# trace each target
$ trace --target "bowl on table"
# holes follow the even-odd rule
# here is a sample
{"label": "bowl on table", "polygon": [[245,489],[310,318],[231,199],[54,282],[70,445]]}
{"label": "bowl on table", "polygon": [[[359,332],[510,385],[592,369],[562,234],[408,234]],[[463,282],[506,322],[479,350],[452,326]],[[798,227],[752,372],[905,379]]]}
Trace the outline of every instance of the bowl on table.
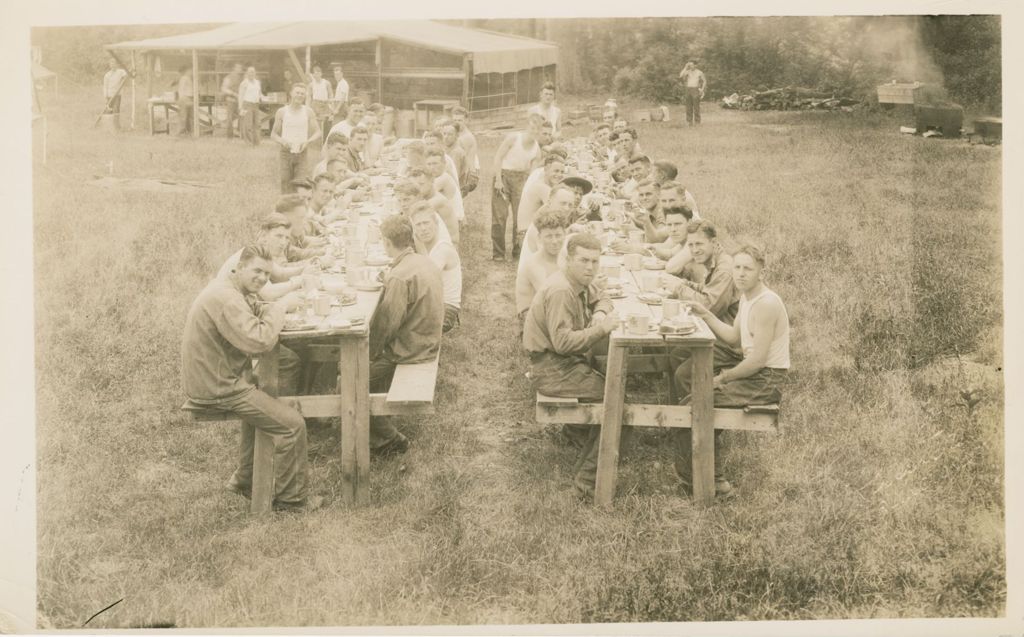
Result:
{"label": "bowl on table", "polygon": [[346,277],[340,274],[324,274],[321,278],[321,282],[324,290],[331,294],[339,294],[343,292],[347,286]]}

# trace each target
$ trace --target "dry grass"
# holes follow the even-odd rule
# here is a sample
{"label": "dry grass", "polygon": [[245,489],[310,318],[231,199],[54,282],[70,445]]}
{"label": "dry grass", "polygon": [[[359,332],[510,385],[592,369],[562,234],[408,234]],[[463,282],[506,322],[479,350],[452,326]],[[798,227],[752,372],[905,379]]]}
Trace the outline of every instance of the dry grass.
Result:
{"label": "dry grass", "polygon": [[[786,299],[793,322],[793,382],[785,397],[783,436],[733,435],[725,457],[740,497],[705,510],[696,509],[676,491],[664,434],[643,431],[622,468],[615,511],[602,512],[571,500],[568,479],[574,453],[534,422],[524,360],[513,335],[511,265],[489,262],[487,202],[481,192],[470,197],[463,325],[444,345],[437,415],[402,425],[415,444],[405,457],[372,465],[371,507],[348,511],[339,503],[309,516],[248,519],[241,500],[220,490],[234,455],[234,427],[196,426],[179,412],[178,349],[184,315],[193,297],[276,198],[276,158],[271,147],[126,135],[114,139],[87,129],[88,111],[60,111],[51,118],[50,162],[34,170],[38,427],[39,613],[56,627],[78,627],[97,610],[122,597],[126,600],[89,624],[99,629],[173,622],[178,627],[532,623],[1001,615],[1005,603],[1002,448],[999,150],[899,136],[886,120],[831,114],[730,113],[709,109],[702,129],[644,125],[640,142],[652,156],[675,158],[704,212],[734,239],[741,234],[764,240],[774,259],[771,284]],[[150,193],[106,190],[87,183],[94,174],[106,174],[110,160],[116,176],[176,178],[219,184],[211,193]],[[337,434],[327,427],[311,428],[314,489],[330,496],[338,482]],[[968,408],[960,391],[980,389],[981,402]],[[952,334],[965,359],[950,362]],[[482,139],[486,159],[498,142]]]}

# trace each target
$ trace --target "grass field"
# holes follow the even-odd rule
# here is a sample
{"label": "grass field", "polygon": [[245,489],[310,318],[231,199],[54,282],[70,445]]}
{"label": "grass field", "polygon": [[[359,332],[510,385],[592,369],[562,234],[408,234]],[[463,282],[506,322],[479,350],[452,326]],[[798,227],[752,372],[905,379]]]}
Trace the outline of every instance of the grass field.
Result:
{"label": "grass field", "polygon": [[[95,113],[86,108],[51,112],[49,163],[34,165],[38,479],[38,598],[41,625],[72,629],[118,598],[125,600],[88,624],[97,629],[172,623],[179,627],[536,623],[1001,616],[1006,599],[1003,476],[1000,149],[897,135],[895,123],[879,115],[725,112],[709,106],[700,129],[684,129],[678,122],[642,125],[639,142],[652,157],[676,160],[704,215],[721,224],[730,245],[739,237],[759,238],[770,248],[769,284],[785,299],[792,321],[792,382],[784,397],[781,436],[731,435],[724,460],[739,496],[701,511],[678,492],[664,433],[646,430],[636,437],[621,470],[614,511],[599,511],[570,497],[573,450],[533,420],[526,361],[513,334],[513,265],[490,262],[488,203],[481,191],[471,196],[463,248],[465,279],[463,326],[443,343],[437,415],[400,424],[414,443],[408,455],[372,465],[371,506],[349,511],[339,502],[311,515],[249,519],[243,500],[221,489],[234,463],[236,427],[192,424],[180,411],[179,346],[184,316],[194,296],[276,200],[277,166],[274,147],[148,137],[143,132],[112,137],[88,128]],[[340,477],[337,432],[326,425],[309,429],[314,492],[333,497]],[[114,176],[196,180],[215,188],[182,193],[107,189],[88,183],[112,170]],[[499,139],[481,138],[485,168]]]}

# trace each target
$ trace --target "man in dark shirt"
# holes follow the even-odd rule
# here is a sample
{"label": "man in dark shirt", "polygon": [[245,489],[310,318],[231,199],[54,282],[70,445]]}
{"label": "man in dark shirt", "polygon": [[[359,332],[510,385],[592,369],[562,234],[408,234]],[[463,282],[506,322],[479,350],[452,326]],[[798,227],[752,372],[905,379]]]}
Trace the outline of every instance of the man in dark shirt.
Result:
{"label": "man in dark shirt", "polygon": [[[593,235],[582,233],[571,236],[567,243],[565,268],[549,277],[545,286],[535,294],[524,323],[523,344],[531,358],[531,375],[535,392],[554,397],[576,398],[582,401],[596,402],[603,399],[605,381],[603,375],[594,367],[592,349],[603,344],[614,327],[613,305],[604,293],[591,285],[598,270],[601,248],[600,241]],[[584,438],[574,477],[574,485],[584,495],[592,495],[596,476],[599,428],[578,426],[569,430]]]}
{"label": "man in dark shirt", "polygon": [[[290,405],[258,389],[253,381],[252,357],[270,351],[277,343],[286,312],[298,306],[300,301],[296,293],[289,293],[270,304],[261,303],[256,294],[267,284],[273,259],[265,248],[253,245],[243,249],[236,266],[228,277],[215,279],[200,293],[187,315],[182,346],[182,379],[184,391],[193,404],[234,414],[243,420],[239,465],[228,484],[230,490],[247,496],[251,493],[255,428],[270,434],[274,437],[274,508],[309,510],[317,508],[324,502],[320,497],[307,498],[307,455],[306,426],[302,415]],[[280,392],[286,395],[294,395],[298,372],[298,360],[294,353],[280,347]]]}
{"label": "man in dark shirt", "polygon": [[[392,259],[391,269],[385,279],[381,298],[371,321],[369,347],[370,361],[369,380],[371,392],[387,392],[397,365],[430,361],[437,356],[441,340],[444,317],[443,285],[440,269],[427,256],[415,253],[412,224],[403,215],[391,215],[381,223],[380,230],[385,251]],[[405,452],[409,442],[388,420],[378,417],[371,419],[370,436],[371,449],[377,456]]]}

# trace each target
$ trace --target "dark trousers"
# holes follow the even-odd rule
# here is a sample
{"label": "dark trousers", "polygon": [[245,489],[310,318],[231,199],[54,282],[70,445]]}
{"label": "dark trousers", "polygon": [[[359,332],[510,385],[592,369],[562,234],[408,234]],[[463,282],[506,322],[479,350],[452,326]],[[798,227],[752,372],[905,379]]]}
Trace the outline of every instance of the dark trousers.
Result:
{"label": "dark trousers", "polygon": [[292,153],[289,149],[282,147],[279,156],[281,193],[287,193],[294,192],[290,183],[293,179],[308,178],[310,174],[307,158],[309,152],[309,148],[300,153]]}
{"label": "dark trousers", "polygon": [[443,334],[460,325],[460,309],[450,304],[444,304]]}
{"label": "dark trousers", "polygon": [[511,215],[513,252],[512,257],[517,259],[521,248],[521,240],[517,225],[517,214],[523,187],[528,176],[527,172],[519,171],[501,170],[501,176],[508,199],[498,190],[492,188],[491,221],[492,254],[495,259],[503,259],[505,255],[505,237],[508,220]]}
{"label": "dark trousers", "polygon": [[250,142],[254,146],[259,146],[261,134],[260,115],[260,109],[258,104],[254,102],[245,102],[242,106],[239,127],[240,136],[245,140]]}
{"label": "dark trousers", "polygon": [[[274,500],[281,503],[297,503],[306,499],[308,463],[306,428],[305,421],[300,412],[290,405],[256,388],[244,395],[224,400],[211,407],[236,414],[241,420],[238,466],[231,481],[243,488],[251,487],[256,428],[269,434],[274,438]],[[284,395],[294,395],[299,373],[299,357],[285,346],[279,346],[279,392]]]}
{"label": "dark trousers", "polygon": [[698,124],[701,122],[700,107],[700,90],[696,87],[686,87],[684,95],[686,110],[686,118],[688,124]]}
{"label": "dark trousers", "polygon": [[[780,389],[786,378],[786,370],[765,367],[752,376],[723,383],[713,391],[713,403],[715,407],[729,407],[738,408],[753,405],[776,404],[782,399]],[[690,429],[675,429],[673,433],[676,446],[675,469],[685,485],[692,485],[692,438]],[[673,357],[682,360],[675,372],[675,381],[682,397],[681,404],[689,404],[692,384],[692,365],[689,359],[689,352],[681,348],[673,352]],[[716,342],[713,357],[714,373],[734,367],[742,361],[742,354],[726,345]],[[723,437],[723,430],[715,430],[714,446],[715,480],[720,480],[724,478],[720,457]]]}
{"label": "dark trousers", "polygon": [[228,97],[229,98],[225,98],[224,105],[226,113],[226,135],[227,139],[234,139],[234,126],[236,119],[239,119],[239,107],[236,99]]}
{"label": "dark trousers", "polygon": [[[371,393],[382,393],[388,391],[396,368],[396,363],[383,359],[370,360],[369,371],[369,388]],[[388,417],[378,416],[370,418],[370,448],[375,449],[384,446],[400,435]]]}
{"label": "dark trousers", "polygon": [[185,135],[193,132],[194,122],[193,123],[194,116],[193,99],[190,95],[189,97],[178,100],[179,135]]}
{"label": "dark trousers", "polygon": [[109,105],[103,113],[112,114],[119,115],[120,111],[121,101],[121,95],[119,92],[117,95],[111,98],[108,98],[109,102]]}

